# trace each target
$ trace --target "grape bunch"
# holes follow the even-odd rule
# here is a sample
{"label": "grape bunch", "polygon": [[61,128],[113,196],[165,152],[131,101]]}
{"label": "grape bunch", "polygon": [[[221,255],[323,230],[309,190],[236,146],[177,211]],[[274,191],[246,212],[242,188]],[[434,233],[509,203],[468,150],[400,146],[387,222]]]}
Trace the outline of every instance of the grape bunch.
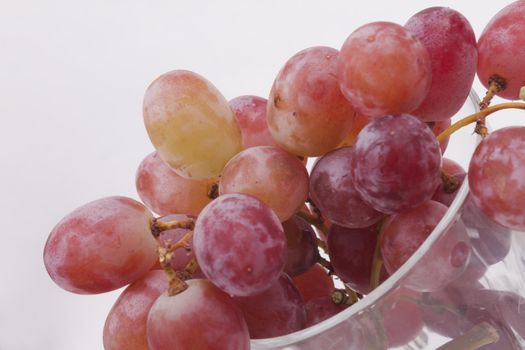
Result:
{"label": "grape bunch", "polygon": [[[103,293],[127,286],[108,314],[103,334],[105,350],[172,349],[250,349],[251,340],[278,337],[312,327],[359,302],[401,268],[426,241],[452,205],[459,188],[468,180],[469,195],[439,237],[418,261],[418,269],[408,274],[402,285],[390,289],[374,308],[374,317],[362,317],[363,328],[370,326],[377,333],[349,332],[337,349],[383,349],[404,346],[427,328],[447,338],[450,349],[520,349],[515,333],[525,338],[523,297],[512,292],[487,289],[480,281],[489,267],[504,260],[510,250],[513,230],[525,231],[525,127],[507,127],[488,134],[485,118],[503,109],[525,109],[525,103],[511,102],[489,106],[494,95],[510,100],[525,99],[525,0],[514,1],[495,16],[477,40],[469,21],[454,9],[433,6],[414,15],[403,25],[387,22],[368,23],[353,31],[339,49],[324,46],[308,47],[291,57],[277,74],[267,98],[246,95],[227,100],[206,78],[187,70],[172,70],[155,79],[145,92],[143,104],[144,123],[155,150],[144,158],[136,173],[136,186],[141,202],[118,195],[95,200],[71,212],[53,228],[44,249],[44,264],[52,280],[63,289],[78,294]],[[470,123],[482,138],[466,170],[443,155],[450,135]],[[478,112],[452,124],[451,120],[468,98],[476,74],[488,90]]]}

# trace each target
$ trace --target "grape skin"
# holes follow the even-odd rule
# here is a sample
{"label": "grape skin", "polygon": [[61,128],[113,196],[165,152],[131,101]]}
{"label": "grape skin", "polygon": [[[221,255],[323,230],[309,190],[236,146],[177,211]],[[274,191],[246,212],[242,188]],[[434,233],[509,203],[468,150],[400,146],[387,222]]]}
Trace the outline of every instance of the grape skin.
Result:
{"label": "grape skin", "polygon": [[310,196],[315,204],[325,216],[334,223],[341,226],[353,228],[368,227],[377,222],[385,215],[377,211],[364,202],[360,195],[355,188],[352,175],[351,177],[353,148],[349,147],[344,147],[328,153],[317,160],[310,176]]}
{"label": "grape skin", "polygon": [[319,254],[316,235],[310,224],[300,217],[294,216],[282,224],[286,238],[287,246],[287,261],[284,270],[286,274],[292,277],[302,274],[309,270],[318,260]]}
{"label": "grape skin", "polygon": [[262,292],[278,279],[286,264],[286,240],[282,226],[278,218],[269,207],[254,197],[243,194],[226,194],[219,197],[203,209],[196,222],[194,232],[193,243],[197,260],[201,269],[207,278],[230,295],[239,296],[247,296]]}
{"label": "grape skin", "polygon": [[220,195],[231,193],[242,193],[254,196],[270,207],[277,215],[281,221],[288,220],[304,203],[308,195],[308,174],[306,169],[299,159],[279,148],[268,146],[259,146],[247,149],[241,152],[229,161],[224,170],[219,183],[219,191]]}
{"label": "grape skin", "polygon": [[475,204],[484,214],[497,223],[508,228],[524,231],[525,227],[525,127],[505,127],[495,131],[486,137],[478,146],[472,156],[469,166],[468,175],[471,197]]}
{"label": "grape skin", "polygon": [[220,175],[226,162],[241,150],[241,134],[232,111],[224,97],[220,93],[211,83],[196,73],[183,70],[175,70],[162,75],[152,82],[145,93],[143,105],[144,122],[149,136],[152,142],[162,159],[181,176],[189,178],[202,179],[209,179]]}
{"label": "grape skin", "polygon": [[352,157],[354,186],[364,200],[375,209],[384,213],[390,214],[417,207],[431,198],[440,183],[441,155],[439,145],[428,126],[416,118],[406,114],[381,117],[368,124],[360,133],[354,146],[354,153]]}
{"label": "grape skin", "polygon": [[153,218],[152,214],[140,203],[130,198],[114,196],[104,198],[90,202],[70,213],[59,222],[52,231],[44,249],[44,262],[47,270],[52,279],[63,289],[80,294],[93,294],[107,292],[124,286],[144,276],[154,264],[157,259],[156,250],[157,244],[151,233],[150,223]]}
{"label": "grape skin", "polygon": [[307,316],[306,326],[310,327],[327,319],[337,314],[342,311],[349,306],[345,304],[338,305],[333,302],[331,296],[326,297],[314,298],[305,303],[305,308]]}
{"label": "grape skin", "polygon": [[249,335],[246,323],[241,312],[229,296],[207,280],[196,279],[187,281],[188,288],[177,295],[169,296],[165,293],[158,298],[150,309],[147,322],[147,337],[150,350],[197,349],[216,350],[249,350]]}
{"label": "grape skin", "polygon": [[427,95],[430,87],[432,76],[430,58],[426,48],[406,29],[398,24],[387,22],[373,22],[365,25],[355,30],[346,40],[341,49],[338,61],[338,77],[342,93],[350,102],[358,113],[374,118],[392,114],[409,113],[418,107]]}
{"label": "grape skin", "polygon": [[416,36],[429,53],[432,70],[432,82],[428,94],[419,107],[410,113],[425,121],[436,121],[447,120],[460,110],[468,96],[475,77],[477,66],[477,50],[475,33],[467,19],[457,11],[447,7],[431,7],[420,12],[411,17],[404,26]]}
{"label": "grape skin", "polygon": [[505,80],[506,89],[496,94],[501,97],[512,100],[519,98],[519,93],[522,86],[525,86],[525,71],[523,68],[523,62],[525,62],[525,37],[523,34],[525,31],[525,1],[519,0],[512,3],[504,8],[494,16],[484,29],[478,41],[478,52],[479,56],[477,73],[480,80],[485,87],[489,88],[489,80],[493,75],[497,75]]}
{"label": "grape skin", "polygon": [[353,107],[343,96],[340,90],[336,76],[338,50],[327,47],[312,47],[301,51],[288,60],[276,77],[270,92],[267,114],[269,130],[276,141],[282,148],[293,154],[303,156],[319,156],[336,147],[350,131],[352,125]]}
{"label": "grape skin", "polygon": [[247,323],[251,339],[256,339],[276,337],[294,332],[304,328],[306,321],[306,314],[304,302],[299,292],[288,275],[284,274],[265,291],[256,295],[244,297],[233,297],[234,301],[241,310]]}
{"label": "grape skin", "polygon": [[144,159],[139,166],[136,175],[136,184],[137,192],[144,204],[154,212],[160,215],[165,215],[179,213],[179,214],[196,215],[212,200],[207,194],[216,179],[202,180],[190,179],[180,176],[161,159],[157,152],[153,152]]}
{"label": "grape skin", "polygon": [[300,275],[293,277],[293,281],[303,298],[305,302],[315,298],[330,297],[335,288],[334,283],[327,270],[319,264],[315,264],[307,271]]}
{"label": "grape skin", "polygon": [[164,271],[158,270],[152,270],[144,277],[136,281],[125,289],[119,297],[111,309],[108,315],[104,326],[103,337],[104,350],[148,350],[146,325],[149,311],[152,305],[161,294],[168,289],[168,284]]}
{"label": "grape skin", "polygon": [[280,147],[273,138],[268,128],[266,112],[267,108],[267,100],[261,97],[248,95],[245,95],[234,98],[228,102],[233,111],[241,132],[242,140],[242,148],[245,149],[257,146],[269,146]]}
{"label": "grape skin", "polygon": [[[392,274],[400,268],[414,253],[429,236],[446,212],[448,207],[440,203],[429,200],[419,207],[393,215],[383,224],[380,245],[381,253],[387,273]],[[459,218],[456,218],[443,235],[433,244],[431,248],[420,260],[407,279],[407,284],[412,289],[419,291],[432,291],[443,287],[459,276],[464,270],[470,256],[470,247],[466,228]],[[428,271],[434,272],[429,275]]]}

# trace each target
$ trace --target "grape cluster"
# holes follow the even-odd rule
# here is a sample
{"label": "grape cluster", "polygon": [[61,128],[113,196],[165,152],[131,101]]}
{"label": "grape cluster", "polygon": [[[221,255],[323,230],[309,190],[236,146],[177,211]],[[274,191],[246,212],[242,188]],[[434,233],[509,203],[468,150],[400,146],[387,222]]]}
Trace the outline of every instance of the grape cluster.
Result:
{"label": "grape cluster", "polygon": [[[376,306],[376,318],[370,319],[378,333],[373,341],[356,335],[352,340],[352,348],[388,348],[401,346],[413,340],[424,327],[451,339],[452,348],[518,349],[515,333],[525,338],[525,324],[518,294],[485,289],[479,281],[489,266],[504,260],[511,248],[512,230],[525,231],[525,127],[508,127],[487,135],[484,118],[507,107],[525,109],[524,103],[508,103],[489,107],[493,95],[517,100],[525,83],[525,0],[517,0],[499,12],[487,26],[478,41],[467,19],[453,8],[431,7],[412,16],[404,26],[387,22],[368,23],[352,32],[339,50],[322,46],[306,48],[289,59],[277,75],[267,97],[241,96],[228,101],[207,79],[193,72],[178,69],[159,76],[146,90],[143,106],[144,123],[155,150],[140,163],[136,175],[136,188],[142,202],[117,196],[96,200],[71,212],[53,228],[44,250],[44,264],[54,282],[68,291],[81,294],[103,293],[127,286],[108,315],[103,336],[105,350],[128,349],[250,349],[250,340],[281,336],[310,327],[357,303],[405,264],[430,235],[446,213],[462,183],[468,178],[470,193],[462,208],[402,286],[392,291]],[[482,139],[472,158],[468,171],[442,155],[452,132],[474,121]],[[479,112],[451,126],[451,120],[468,98],[476,73],[488,90]],[[306,166],[309,159],[315,162],[309,172]]]}

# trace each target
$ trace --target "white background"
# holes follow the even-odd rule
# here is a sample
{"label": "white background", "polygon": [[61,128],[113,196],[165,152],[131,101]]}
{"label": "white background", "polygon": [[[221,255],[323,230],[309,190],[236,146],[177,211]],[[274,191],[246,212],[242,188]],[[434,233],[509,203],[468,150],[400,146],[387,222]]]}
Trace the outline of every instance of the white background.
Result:
{"label": "white background", "polygon": [[[432,1],[412,0],[338,1],[281,0],[257,1],[185,1],[93,0],[80,2],[61,0],[0,0],[0,323],[0,350],[84,350],[102,349],[102,330],[105,318],[118,292],[95,296],[80,296],[63,291],[52,282],[45,271],[42,260],[43,247],[51,229],[65,214],[86,202],[109,195],[125,195],[137,198],[134,186],[135,171],[142,158],[153,150],[144,128],[141,113],[142,96],[147,85],[160,74],[176,68],[190,69],[205,76],[221,90],[227,99],[246,94],[267,96],[274,77],[286,60],[298,51],[309,46],[324,45],[339,48],[351,31],[368,21],[385,20],[404,24],[411,15],[427,7],[439,5],[453,7],[468,17],[478,36],[492,15],[511,1]],[[483,95],[483,90],[476,81],[476,90]]]}

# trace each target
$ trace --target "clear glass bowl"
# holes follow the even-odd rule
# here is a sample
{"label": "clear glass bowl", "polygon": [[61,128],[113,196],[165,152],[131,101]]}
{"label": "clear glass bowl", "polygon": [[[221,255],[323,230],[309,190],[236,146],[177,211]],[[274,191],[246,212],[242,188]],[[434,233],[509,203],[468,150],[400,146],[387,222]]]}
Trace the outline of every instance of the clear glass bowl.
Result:
{"label": "clear glass bowl", "polygon": [[[435,349],[525,349],[523,337],[525,332],[525,232],[502,230],[473,210],[468,198],[468,184],[465,180],[446,214],[425,242],[401,268],[375,290],[358,302],[337,315],[314,326],[285,336],[251,341],[251,348],[255,350],[271,349],[294,350]],[[470,255],[467,269],[446,285],[430,291],[419,283],[421,277],[433,276],[431,289],[435,289],[440,282],[441,270],[432,257],[436,249],[440,249],[454,233],[448,229],[458,221],[466,223],[468,237],[454,237],[469,243]],[[468,161],[479,140],[472,132],[474,127],[468,127],[452,135],[445,157],[455,160],[468,170]],[[472,91],[469,98],[454,120],[471,114],[478,110],[479,97]],[[409,342],[392,344],[393,334],[411,333]],[[410,314],[395,311],[398,302],[412,303]],[[497,338],[497,342],[485,346],[481,345],[483,341],[493,341]]]}

